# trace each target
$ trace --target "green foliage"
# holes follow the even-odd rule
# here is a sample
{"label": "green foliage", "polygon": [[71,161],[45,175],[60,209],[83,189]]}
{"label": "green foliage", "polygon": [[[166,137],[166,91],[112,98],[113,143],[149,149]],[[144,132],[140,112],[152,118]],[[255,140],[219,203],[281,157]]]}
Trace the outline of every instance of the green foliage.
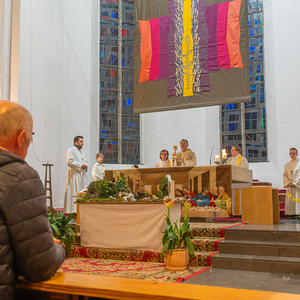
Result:
{"label": "green foliage", "polygon": [[67,218],[62,211],[56,212],[53,208],[49,208],[48,211],[48,215],[51,227],[53,232],[53,236],[61,241],[65,246],[65,251],[67,252],[71,249],[71,245],[75,245],[76,244],[77,234],[77,225],[74,223],[72,223],[75,213],[69,214]]}
{"label": "green foliage", "polygon": [[83,199],[99,198],[103,198],[103,199],[111,197],[109,196],[114,196],[116,193],[113,182],[110,181],[105,178],[101,179],[103,180],[97,181],[93,181],[89,184],[87,193],[86,194]]}
{"label": "green foliage", "polygon": [[194,246],[190,240],[194,238],[193,237],[190,233],[191,229],[190,230],[189,218],[185,218],[183,223],[179,229],[177,223],[178,219],[174,224],[174,226],[172,226],[170,219],[167,215],[166,218],[167,224],[162,241],[163,245],[162,256],[164,259],[164,256],[168,249],[170,249],[170,254],[172,255],[174,249],[184,248],[188,248],[189,257],[191,260],[194,255]]}
{"label": "green foliage", "polygon": [[158,190],[156,195],[158,198],[162,198],[169,195],[168,188],[168,179],[165,174],[165,176],[159,180],[161,181],[161,182],[159,186],[159,190]]}
{"label": "green foliage", "polygon": [[123,178],[120,176],[120,172],[116,172],[114,175],[118,177],[118,181],[114,182],[114,185],[117,196],[120,192],[125,191],[129,188],[127,184],[127,177]]}

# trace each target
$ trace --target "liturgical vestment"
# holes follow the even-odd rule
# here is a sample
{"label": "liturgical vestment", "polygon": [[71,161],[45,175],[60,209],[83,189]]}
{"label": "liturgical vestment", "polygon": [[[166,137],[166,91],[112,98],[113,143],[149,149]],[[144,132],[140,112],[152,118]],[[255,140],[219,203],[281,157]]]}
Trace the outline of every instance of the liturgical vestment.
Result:
{"label": "liturgical vestment", "polygon": [[[286,188],[285,212],[286,215],[300,215],[300,183],[300,160],[298,159],[293,160],[295,161],[291,160],[285,165],[284,176],[283,175],[284,184],[284,188]],[[290,183],[298,183],[299,187],[293,187],[295,188],[288,187],[289,182]]]}
{"label": "liturgical vestment", "polygon": [[76,198],[72,197],[72,196],[85,187],[87,180],[87,169],[83,169],[80,167],[84,164],[88,165],[87,164],[87,160],[85,155],[82,149],[79,149],[75,145],[67,150],[66,160],[67,158],[67,164],[69,168],[68,170],[66,187],[64,203],[64,213],[70,213],[77,212],[77,205],[75,204]]}

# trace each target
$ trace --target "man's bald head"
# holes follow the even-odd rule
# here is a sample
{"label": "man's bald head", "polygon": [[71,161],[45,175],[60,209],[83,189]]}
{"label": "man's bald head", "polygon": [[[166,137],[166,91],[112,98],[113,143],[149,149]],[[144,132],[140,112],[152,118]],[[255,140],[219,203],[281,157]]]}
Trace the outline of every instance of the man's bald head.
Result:
{"label": "man's bald head", "polygon": [[28,146],[29,146],[33,123],[32,118],[30,114],[25,108],[18,104],[13,102],[0,100],[0,145],[8,150],[24,159],[26,157],[27,151]]}
{"label": "man's bald head", "polygon": [[20,132],[24,129],[29,129],[32,124],[32,118],[29,112],[25,108],[18,104],[13,102],[0,100],[0,139],[6,139]]}

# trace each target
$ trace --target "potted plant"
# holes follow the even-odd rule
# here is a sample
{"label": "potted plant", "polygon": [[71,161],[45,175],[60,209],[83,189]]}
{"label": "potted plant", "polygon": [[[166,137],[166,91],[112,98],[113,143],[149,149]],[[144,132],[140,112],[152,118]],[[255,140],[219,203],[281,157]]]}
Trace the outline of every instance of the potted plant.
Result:
{"label": "potted plant", "polygon": [[71,248],[71,246],[76,244],[77,238],[77,224],[73,223],[75,213],[70,214],[66,217],[62,211],[57,212],[52,207],[48,209],[48,215],[51,227],[53,232],[53,236],[57,239],[61,241],[64,246],[65,252],[69,252]]}
{"label": "potted plant", "polygon": [[172,225],[170,218],[170,209],[174,204],[173,200],[168,202],[164,202],[168,209],[168,214],[166,217],[167,225],[163,237],[162,241],[163,245],[162,256],[166,264],[166,268],[173,270],[182,270],[186,268],[189,261],[194,255],[194,246],[191,241],[193,237],[190,232],[191,231],[189,222],[189,218],[187,218],[187,210],[192,205],[188,202],[184,203],[185,209],[185,217],[183,223],[180,228],[177,224],[178,220]]}

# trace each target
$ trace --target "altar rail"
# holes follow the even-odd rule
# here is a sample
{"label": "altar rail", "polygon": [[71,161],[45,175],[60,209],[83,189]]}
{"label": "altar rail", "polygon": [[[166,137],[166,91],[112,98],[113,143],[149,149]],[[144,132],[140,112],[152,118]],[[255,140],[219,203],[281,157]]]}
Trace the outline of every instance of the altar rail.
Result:
{"label": "altar rail", "polygon": [[[37,299],[69,299],[77,300],[82,299],[82,296],[96,297],[110,299],[145,299],[149,300],[156,299],[165,300],[163,299],[186,300],[220,300],[218,299],[229,300],[235,299],[242,300],[247,300],[251,299],[262,300],[268,299],[277,300],[300,300],[300,295],[273,292],[269,292],[229,288],[204,286],[198,285],[157,282],[152,281],[100,276],[71,273],[65,273],[57,272],[50,280],[42,282],[29,282],[22,278],[19,279],[18,284],[19,295],[18,300]],[[47,296],[35,298],[36,293],[42,292],[48,292]]]}

